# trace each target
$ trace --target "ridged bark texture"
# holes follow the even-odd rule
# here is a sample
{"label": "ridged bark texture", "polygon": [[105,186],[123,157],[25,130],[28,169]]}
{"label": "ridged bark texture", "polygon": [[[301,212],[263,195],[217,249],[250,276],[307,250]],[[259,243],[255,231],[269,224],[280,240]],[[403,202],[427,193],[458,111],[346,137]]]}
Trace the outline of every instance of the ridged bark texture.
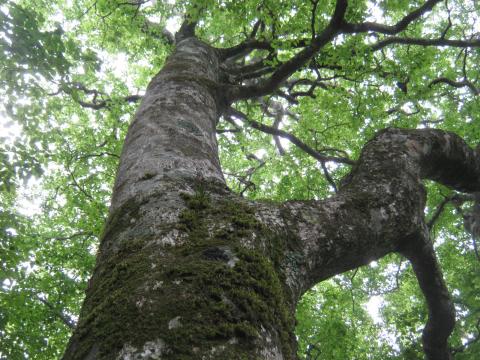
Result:
{"label": "ridged bark texture", "polygon": [[102,239],[96,265],[77,328],[64,355],[64,359],[84,360],[91,359],[295,359],[294,310],[299,297],[313,285],[332,276],[365,264],[392,252],[400,252],[410,259],[429,306],[429,320],[424,331],[424,347],[428,360],[449,360],[447,339],[454,325],[454,311],[433,250],[424,221],[425,192],[421,181],[426,177],[461,191],[480,191],[480,161],[478,155],[454,134],[433,130],[410,130],[388,129],[380,133],[366,145],[359,160],[336,196],[322,201],[294,201],[281,204],[247,201],[229,192],[225,184],[218,160],[215,127],[222,105],[222,94],[219,90],[220,66],[217,51],[191,37],[181,41],[161,72],[152,80],[127,136],[115,185],[110,215]]}
{"label": "ridged bark texture", "polygon": [[286,242],[255,218],[253,206],[227,191],[218,159],[215,129],[219,114],[222,96],[216,87],[220,73],[216,50],[191,37],[180,42],[162,70],[152,81],[127,135],[115,184],[110,214],[101,243],[95,270],[88,289],[78,325],[63,359],[291,359],[295,357],[294,324],[294,301],[284,283],[279,265],[280,249]]}

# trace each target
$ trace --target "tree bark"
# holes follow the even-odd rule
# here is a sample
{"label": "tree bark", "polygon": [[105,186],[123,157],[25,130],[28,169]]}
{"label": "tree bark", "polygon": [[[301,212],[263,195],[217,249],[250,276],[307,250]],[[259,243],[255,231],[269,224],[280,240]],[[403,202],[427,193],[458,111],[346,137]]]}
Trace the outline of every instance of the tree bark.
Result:
{"label": "tree bark", "polygon": [[370,262],[392,252],[400,252],[411,260],[429,306],[429,321],[424,332],[424,348],[429,359],[448,359],[447,339],[454,324],[454,312],[429,239],[424,219],[425,193],[421,180],[429,178],[461,191],[480,191],[480,162],[475,153],[455,134],[432,130],[410,130],[388,129],[379,134],[365,146],[360,159],[336,196],[320,201],[293,201],[282,204],[246,201],[227,190],[219,163],[215,135],[216,122],[225,104],[220,84],[220,53],[191,36],[181,41],[161,72],[152,81],[127,135],[114,189],[109,218],[104,231],[95,268],[76,330],[64,355],[67,359],[295,359],[294,313],[296,304],[303,293],[319,281]]}

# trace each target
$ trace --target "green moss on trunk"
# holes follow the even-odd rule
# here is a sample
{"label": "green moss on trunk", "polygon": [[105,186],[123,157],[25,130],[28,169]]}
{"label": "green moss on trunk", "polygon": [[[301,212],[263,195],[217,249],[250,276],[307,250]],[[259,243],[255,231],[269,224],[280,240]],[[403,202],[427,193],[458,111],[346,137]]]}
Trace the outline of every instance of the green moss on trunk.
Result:
{"label": "green moss on trunk", "polygon": [[[255,218],[253,209],[243,200],[231,196],[211,197],[207,191],[201,188],[193,195],[182,194],[186,207],[180,215],[178,223],[165,231],[176,231],[184,237],[179,246],[158,246],[154,239],[142,236],[124,243],[113,253],[100,257],[85,304],[76,336],[82,338],[83,349],[76,351],[75,359],[83,359],[98,342],[98,359],[112,359],[126,343],[140,349],[146,342],[160,339],[166,343],[169,350],[161,357],[167,359],[195,359],[207,354],[217,347],[219,351],[219,358],[250,359],[251,350],[268,347],[261,335],[268,332],[280,346],[285,359],[295,359],[294,320],[290,300],[284,288],[280,260],[285,247],[283,239],[261,225]],[[136,213],[129,205],[129,216]],[[105,234],[119,234],[116,230]]]}

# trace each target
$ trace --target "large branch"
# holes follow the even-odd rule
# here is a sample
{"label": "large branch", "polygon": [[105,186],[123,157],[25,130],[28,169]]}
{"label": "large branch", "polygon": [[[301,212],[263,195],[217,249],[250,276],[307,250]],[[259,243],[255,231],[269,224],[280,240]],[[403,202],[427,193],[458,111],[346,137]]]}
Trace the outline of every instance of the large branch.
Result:
{"label": "large branch", "polygon": [[423,347],[428,360],[450,360],[451,356],[447,341],[455,325],[455,310],[450,295],[443,279],[442,273],[434,251],[433,245],[428,236],[428,231],[423,232],[423,238],[415,239],[402,250],[402,254],[406,256],[411,263],[421,289],[425,297],[428,307],[428,320],[423,332]]}
{"label": "large branch", "polygon": [[[278,66],[269,78],[255,85],[245,86],[232,86],[227,88],[227,100],[232,101],[257,97],[271,93],[277,89],[285,80],[302,67],[324,46],[333,39],[340,33],[376,32],[390,35],[394,35],[404,30],[414,21],[432,9],[440,0],[429,0],[422,6],[412,11],[403,18],[396,25],[389,25],[367,22],[357,24],[347,23],[344,18],[348,2],[347,0],[337,0],[334,13],[327,27],[319,34],[314,37],[311,43],[299,52],[288,61]],[[242,45],[248,47],[248,41]]]}
{"label": "large branch", "polygon": [[247,39],[247,40],[235,46],[229,48],[217,49],[218,53],[220,54],[220,58],[224,60],[242,54],[250,52],[256,49],[259,50],[265,50],[272,51],[274,50],[270,42],[262,40],[252,39]]}
{"label": "large branch", "polygon": [[228,101],[233,101],[243,99],[259,97],[270,93],[277,89],[280,84],[308,62],[319,50],[336,36],[339,32],[343,21],[347,6],[347,0],[337,0],[334,13],[327,27],[318,35],[314,38],[310,45],[306,47],[290,59],[279,66],[268,79],[263,81],[259,85],[243,86],[231,86],[226,89]]}
{"label": "large branch", "polygon": [[[259,216],[268,226],[280,229],[278,218],[283,220],[284,231],[292,233],[291,251],[285,255],[284,267],[287,280],[293,294],[299,298],[301,294],[315,284],[332,276],[355,268],[380,258],[391,252],[399,252],[406,256],[411,262],[428,306],[429,318],[423,333],[424,350],[428,360],[441,360],[450,359],[447,341],[454,325],[454,309],[446,287],[429,238],[424,213],[426,195],[421,179],[430,179],[461,192],[476,192],[480,190],[480,156],[459,137],[453,133],[430,129],[415,130],[387,129],[380,133],[363,148],[360,158],[336,195],[326,200],[305,202],[293,201],[280,206],[270,205],[259,211]],[[272,212],[276,212],[278,217],[272,217]]]}
{"label": "large branch", "polygon": [[342,28],[342,32],[347,33],[374,32],[390,35],[394,35],[406,29],[410,23],[411,23],[433,9],[436,4],[441,2],[443,0],[428,0],[425,4],[411,12],[404,17],[398,22],[394,25],[388,25],[371,22],[366,22],[357,24],[347,23],[343,24]]}

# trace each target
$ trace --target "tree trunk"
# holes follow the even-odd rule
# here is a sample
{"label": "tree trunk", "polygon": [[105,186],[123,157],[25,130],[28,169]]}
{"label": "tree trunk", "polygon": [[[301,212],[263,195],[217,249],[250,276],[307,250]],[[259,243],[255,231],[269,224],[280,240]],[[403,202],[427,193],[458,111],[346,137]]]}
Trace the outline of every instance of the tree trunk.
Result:
{"label": "tree trunk", "polygon": [[[220,73],[216,50],[191,37],[180,42],[162,70],[150,83],[144,99],[128,132],[115,185],[109,219],[103,235],[96,265],[77,328],[64,355],[64,359],[149,359],[164,358],[179,359],[220,358],[277,359],[294,357],[293,316],[295,302],[284,286],[277,269],[278,265],[270,256],[279,240],[255,218],[253,207],[227,191],[218,158],[215,129],[221,107],[221,94],[216,87]],[[258,238],[266,248],[260,250]]]}
{"label": "tree trunk", "polygon": [[279,204],[247,201],[228,191],[219,164],[215,134],[215,126],[225,101],[218,85],[221,79],[220,61],[216,50],[191,37],[181,41],[161,72],[152,80],[127,136],[115,185],[109,218],[103,235],[95,268],[76,330],[64,355],[65,359],[295,359],[294,313],[296,304],[302,294],[317,282],[367,263],[394,251],[401,252],[412,261],[429,306],[430,319],[424,332],[425,351],[430,359],[448,359],[446,341],[453,325],[454,312],[433,253],[424,221],[425,192],[420,179],[430,178],[460,190],[479,191],[479,161],[472,150],[453,134],[430,130],[414,131],[390,129],[381,133],[365,146],[360,159],[336,196],[322,201],[295,201]]}

